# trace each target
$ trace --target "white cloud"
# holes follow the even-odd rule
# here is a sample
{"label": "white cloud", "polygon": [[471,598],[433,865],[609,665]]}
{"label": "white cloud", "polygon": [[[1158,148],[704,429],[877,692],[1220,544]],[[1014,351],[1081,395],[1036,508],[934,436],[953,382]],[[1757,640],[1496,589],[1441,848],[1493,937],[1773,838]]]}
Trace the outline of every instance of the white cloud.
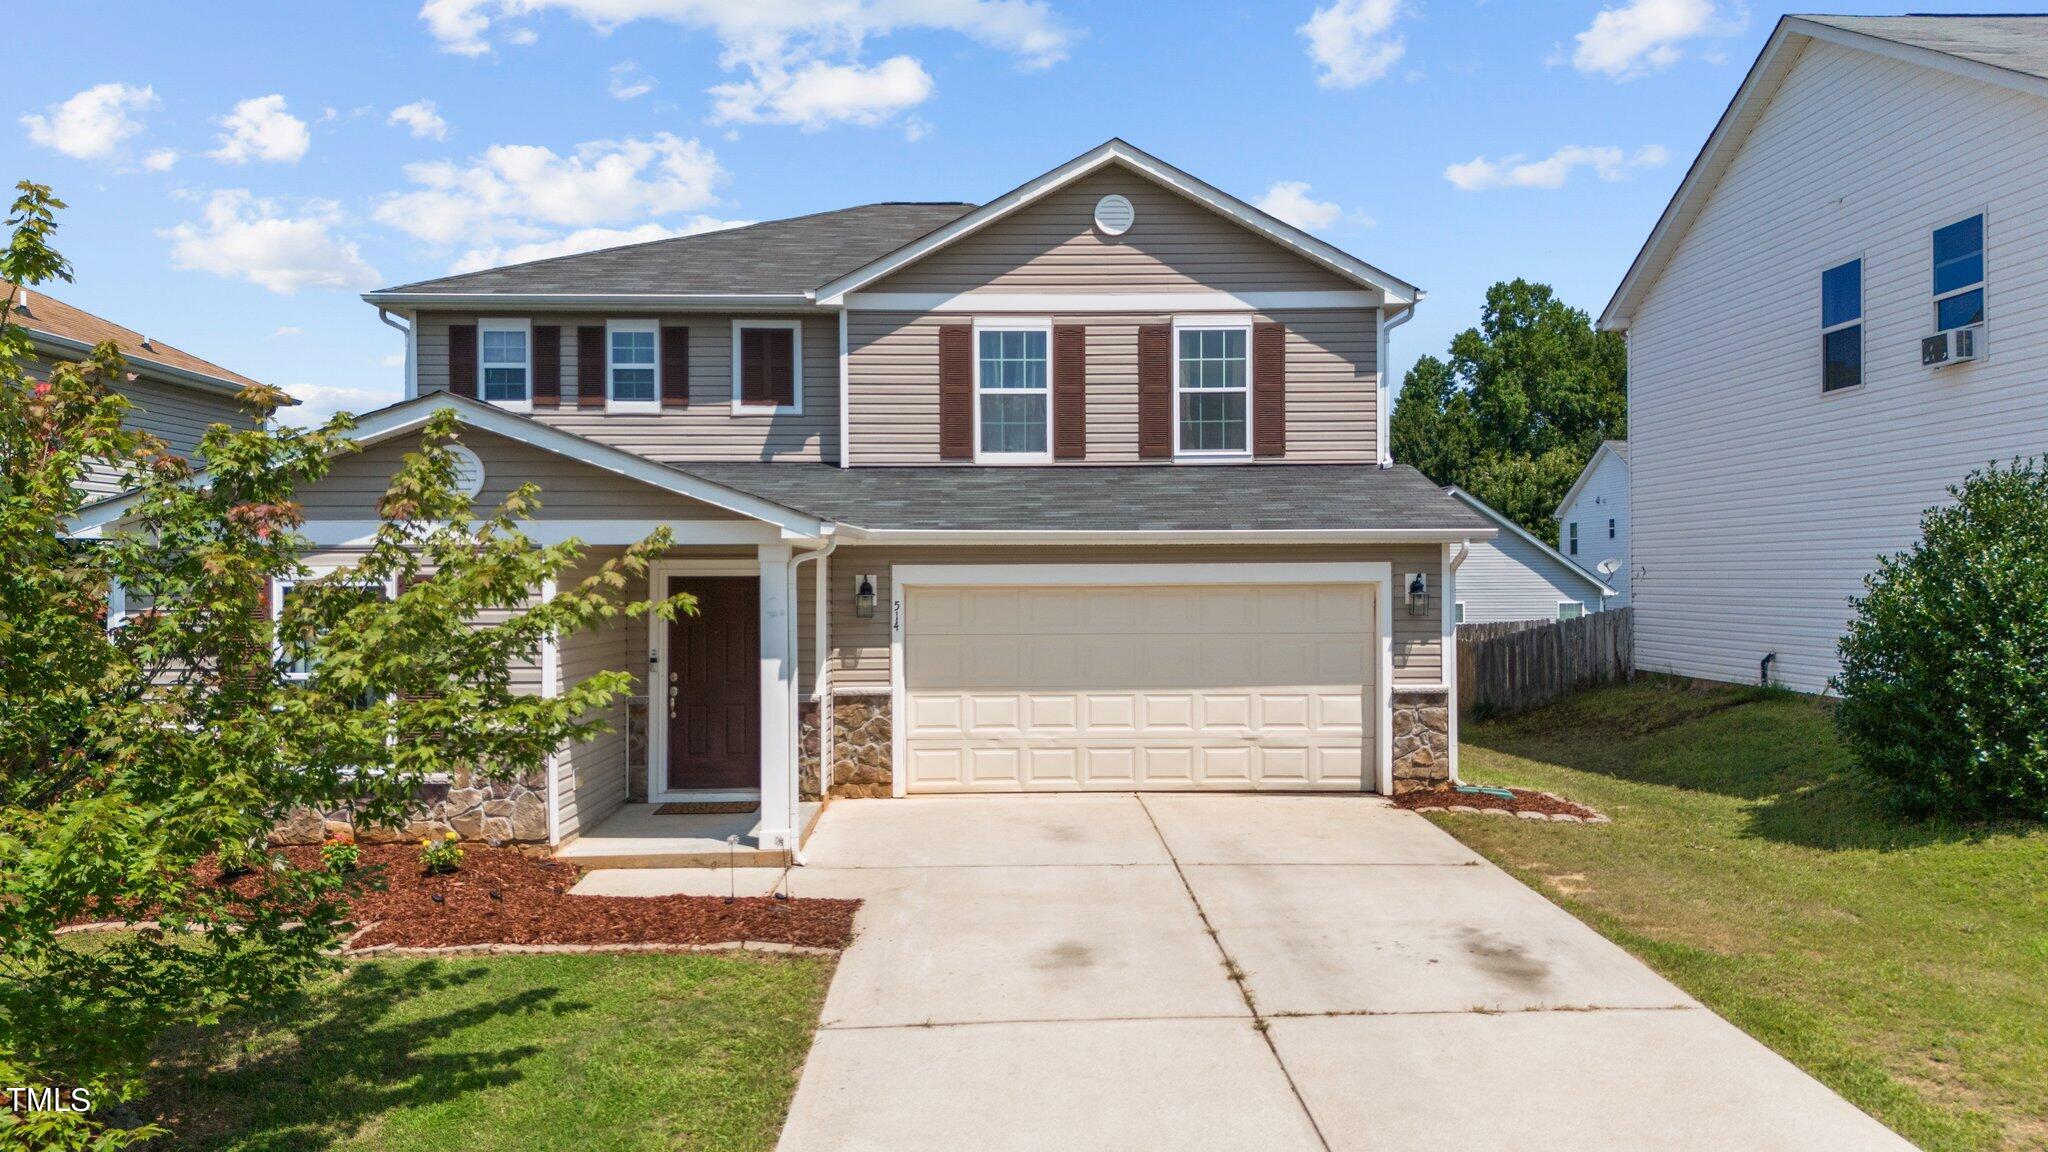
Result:
{"label": "white cloud", "polygon": [[377,363],[381,366],[391,368],[398,368],[404,366],[406,358],[404,353],[392,353],[378,358]]}
{"label": "white cloud", "polygon": [[1683,44],[1693,39],[1730,36],[1739,33],[1747,23],[1747,11],[1738,6],[1732,16],[1723,16],[1711,0],[1631,0],[1620,7],[1604,9],[1595,16],[1590,26],[1576,35],[1577,47],[1571,57],[1576,70],[1627,79],[1670,66],[1683,57]]}
{"label": "white cloud", "polygon": [[631,100],[647,94],[657,88],[658,80],[644,72],[636,61],[625,60],[609,69],[608,91],[616,99]]}
{"label": "white cloud", "polygon": [[1359,222],[1370,225],[1370,219],[1348,213],[1335,202],[1318,201],[1312,198],[1310,183],[1298,181],[1279,181],[1273,183],[1255,203],[1260,209],[1296,227],[1311,231],[1330,227],[1350,216]]}
{"label": "white cloud", "polygon": [[1405,39],[1391,30],[1403,14],[1403,0],[1336,0],[1330,6],[1316,9],[1308,21],[1296,30],[1308,43],[1308,54],[1317,66],[1317,83],[1325,88],[1354,88],[1385,76],[1405,53]]}
{"label": "white cloud", "polygon": [[308,201],[293,215],[276,204],[240,189],[216,191],[207,201],[200,221],[183,223],[158,233],[172,242],[171,255],[175,267],[249,281],[277,293],[290,294],[307,287],[354,289],[369,287],[379,275],[363,261],[355,244],[334,234],[343,219],[339,205],[331,201]]}
{"label": "white cloud", "polygon": [[165,148],[153,151],[146,156],[142,162],[145,169],[154,172],[162,172],[170,170],[180,158],[180,154],[174,149]]}
{"label": "white cloud", "polygon": [[135,87],[119,83],[103,83],[84,89],[64,101],[46,106],[44,114],[25,114],[19,117],[31,141],[77,159],[97,159],[112,156],[123,141],[140,133],[145,126],[131,114],[152,110],[160,103],[150,86]]}
{"label": "white cloud", "polygon": [[386,120],[389,125],[407,127],[414,138],[445,140],[450,132],[446,120],[439,114],[433,101],[423,99],[394,108]]}
{"label": "white cloud", "polygon": [[646,222],[648,218],[705,208],[716,202],[714,188],[726,175],[712,152],[697,142],[662,133],[647,139],[602,140],[579,144],[568,157],[537,145],[496,145],[462,163],[439,161],[410,164],[405,171],[417,188],[388,196],[373,211],[377,221],[435,245],[463,242],[481,248],[508,243],[534,243],[555,239],[559,229],[612,228]]}
{"label": "white cloud", "polygon": [[1574,171],[1589,167],[1601,180],[1616,181],[1627,179],[1632,170],[1660,166],[1669,161],[1669,151],[1660,145],[1645,146],[1630,154],[1618,147],[1604,146],[1566,145],[1547,158],[1532,161],[1519,154],[1491,160],[1481,156],[1467,162],[1450,165],[1444,172],[1445,178],[1461,191],[1477,191],[1495,188],[1563,188]]}
{"label": "white cloud", "polygon": [[[326,386],[307,383],[293,383],[283,385],[283,390],[301,402],[297,405],[281,408],[275,416],[279,423],[301,427],[317,426],[337,412],[363,413],[385,407],[402,399],[402,385],[397,383],[385,388],[353,388]],[[403,355],[397,358],[399,366],[403,364]]]}
{"label": "white cloud", "polygon": [[900,54],[872,67],[855,64],[831,65],[816,60],[793,72],[773,67],[757,68],[751,81],[716,86],[709,90],[715,101],[713,122],[793,124],[814,132],[838,121],[872,126],[925,101],[933,90],[933,80],[917,60]]}
{"label": "white cloud", "polygon": [[224,131],[217,136],[218,147],[206,155],[222,162],[241,164],[253,159],[273,163],[294,163],[305,155],[310,145],[310,136],[306,123],[288,112],[285,97],[273,94],[239,101],[231,113],[218,121]]}
{"label": "white cloud", "polygon": [[559,236],[531,242],[501,246],[481,247],[467,251],[451,265],[449,272],[456,273],[525,262],[619,246],[744,226],[753,221],[720,219],[699,214],[676,228],[647,223],[630,229],[595,228],[581,229]]}
{"label": "white cloud", "polygon": [[288,326],[280,326],[274,330],[273,337],[284,337],[302,335],[304,330],[300,327],[286,325]]}

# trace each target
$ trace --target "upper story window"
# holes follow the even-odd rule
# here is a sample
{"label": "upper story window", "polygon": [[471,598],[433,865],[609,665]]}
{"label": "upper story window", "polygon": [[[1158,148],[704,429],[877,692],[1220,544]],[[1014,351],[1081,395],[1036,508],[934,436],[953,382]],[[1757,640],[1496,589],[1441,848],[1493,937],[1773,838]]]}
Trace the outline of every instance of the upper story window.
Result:
{"label": "upper story window", "polygon": [[1614,518],[1609,518],[1607,522],[1607,533],[1609,540],[1617,539],[1617,520]]}
{"label": "upper story window", "polygon": [[1937,332],[1984,323],[1985,317],[1985,282],[1986,276],[1984,215],[1978,214],[1936,230],[1932,239],[1933,291]]}
{"label": "upper story window", "polygon": [[654,320],[611,321],[607,326],[607,407],[613,411],[659,411],[658,372],[658,326]]}
{"label": "upper story window", "polygon": [[801,321],[740,321],[733,322],[733,412],[742,413],[801,412],[802,401]]}
{"label": "upper story window", "polygon": [[479,324],[479,381],[478,396],[485,401],[515,407],[530,404],[531,358],[530,326],[526,320],[482,320]]}
{"label": "upper story window", "polygon": [[1823,392],[1855,387],[1862,383],[1863,339],[1862,262],[1858,258],[1830,268],[1822,273],[1821,327],[1823,348]]}
{"label": "upper story window", "polygon": [[1575,521],[1568,524],[1568,551],[1570,555],[1576,556],[1579,552],[1579,524]]}
{"label": "upper story window", "polygon": [[1177,326],[1174,386],[1176,401],[1176,455],[1249,455],[1249,324],[1222,326]]}
{"label": "upper story window", "polygon": [[1049,324],[1024,328],[977,328],[975,374],[977,425],[977,458],[1002,462],[1050,462],[1050,417]]}

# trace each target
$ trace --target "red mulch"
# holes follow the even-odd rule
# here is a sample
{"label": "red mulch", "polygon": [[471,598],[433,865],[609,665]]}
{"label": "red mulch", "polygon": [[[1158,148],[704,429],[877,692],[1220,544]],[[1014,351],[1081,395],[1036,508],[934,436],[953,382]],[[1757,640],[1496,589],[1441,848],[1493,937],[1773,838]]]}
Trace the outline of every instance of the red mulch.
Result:
{"label": "red mulch", "polygon": [[1510,799],[1486,793],[1459,792],[1454,786],[1410,791],[1396,796],[1393,801],[1396,807],[1412,810],[1439,810],[1457,806],[1501,810],[1515,813],[1530,812],[1546,815],[1569,815],[1584,820],[1599,820],[1601,815],[1589,807],[1543,792],[1513,788],[1514,798]]}

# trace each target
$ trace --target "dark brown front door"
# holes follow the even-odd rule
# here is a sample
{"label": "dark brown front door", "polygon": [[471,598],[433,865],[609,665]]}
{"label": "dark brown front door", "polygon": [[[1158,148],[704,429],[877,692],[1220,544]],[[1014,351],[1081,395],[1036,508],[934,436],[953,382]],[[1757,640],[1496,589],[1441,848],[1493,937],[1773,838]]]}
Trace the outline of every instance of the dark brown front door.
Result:
{"label": "dark brown front door", "polygon": [[690,592],[697,597],[698,613],[680,617],[669,625],[667,786],[670,791],[711,788],[754,788],[759,786],[760,692],[758,581],[747,577],[674,577],[668,593]]}

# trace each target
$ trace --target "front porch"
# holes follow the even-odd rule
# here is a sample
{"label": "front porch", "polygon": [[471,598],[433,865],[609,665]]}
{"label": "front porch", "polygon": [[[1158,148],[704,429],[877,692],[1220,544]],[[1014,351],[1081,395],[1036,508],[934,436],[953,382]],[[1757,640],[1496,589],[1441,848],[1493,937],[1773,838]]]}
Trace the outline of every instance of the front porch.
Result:
{"label": "front porch", "polygon": [[[555,856],[587,869],[689,867],[780,867],[792,862],[788,850],[761,846],[761,812],[663,814],[659,803],[627,803],[587,831],[556,848]],[[799,849],[808,838],[825,806],[819,801],[802,801],[798,807],[796,836]]]}

